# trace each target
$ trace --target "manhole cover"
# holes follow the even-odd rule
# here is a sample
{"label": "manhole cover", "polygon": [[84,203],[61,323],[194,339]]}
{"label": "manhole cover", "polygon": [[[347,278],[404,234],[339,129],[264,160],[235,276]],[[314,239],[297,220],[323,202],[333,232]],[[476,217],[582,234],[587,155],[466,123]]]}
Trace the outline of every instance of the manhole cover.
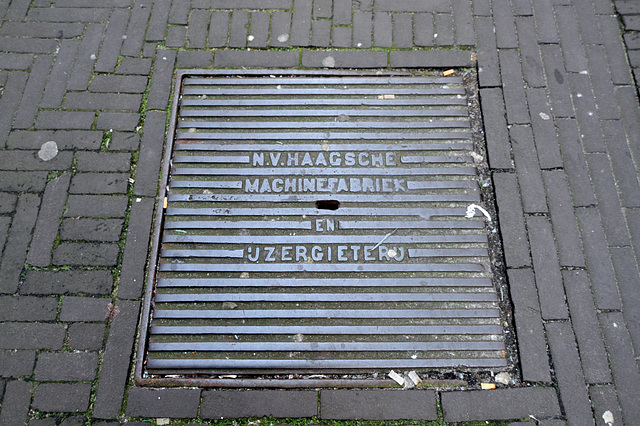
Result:
{"label": "manhole cover", "polygon": [[252,379],[319,378],[329,385],[346,377],[375,380],[390,370],[501,368],[507,365],[498,295],[493,285],[486,217],[472,205],[483,205],[478,168],[482,158],[472,138],[467,92],[462,78],[403,74],[305,73],[219,72],[180,74],[181,93],[174,112],[171,164],[164,204],[160,246],[153,267],[154,292],[148,303],[142,341],[147,343],[141,377],[155,379],[188,377],[215,380],[234,378],[250,385]]}

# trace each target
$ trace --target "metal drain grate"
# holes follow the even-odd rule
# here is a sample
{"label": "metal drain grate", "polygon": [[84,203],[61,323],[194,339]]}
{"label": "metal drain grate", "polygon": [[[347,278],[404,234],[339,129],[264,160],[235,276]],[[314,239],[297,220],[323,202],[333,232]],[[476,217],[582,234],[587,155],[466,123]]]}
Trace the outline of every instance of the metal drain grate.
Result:
{"label": "metal drain grate", "polygon": [[465,217],[468,205],[481,203],[465,87],[460,77],[348,75],[262,75],[193,75],[183,77],[164,215],[145,362],[147,375],[295,374],[361,372],[379,370],[506,366],[498,299],[493,285],[484,216]]}

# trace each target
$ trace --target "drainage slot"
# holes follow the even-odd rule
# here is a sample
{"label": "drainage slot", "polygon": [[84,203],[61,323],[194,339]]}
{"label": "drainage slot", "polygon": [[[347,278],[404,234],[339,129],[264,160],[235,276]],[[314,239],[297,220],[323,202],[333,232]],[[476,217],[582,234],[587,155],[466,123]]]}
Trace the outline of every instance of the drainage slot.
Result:
{"label": "drainage slot", "polygon": [[319,200],[315,202],[316,208],[322,210],[330,210],[334,211],[338,209],[340,207],[340,203],[336,200]]}

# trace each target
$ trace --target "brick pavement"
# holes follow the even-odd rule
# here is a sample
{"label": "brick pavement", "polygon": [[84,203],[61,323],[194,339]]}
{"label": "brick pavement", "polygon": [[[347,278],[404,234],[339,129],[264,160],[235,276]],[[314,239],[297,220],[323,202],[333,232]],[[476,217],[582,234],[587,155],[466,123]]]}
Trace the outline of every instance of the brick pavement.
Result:
{"label": "brick pavement", "polygon": [[[638,257],[640,246],[640,189],[637,172],[640,159],[640,120],[636,84],[640,77],[640,6],[633,0],[347,0],[13,0],[0,2],[0,251],[0,424],[109,424],[160,417],[192,419],[193,423],[229,417],[317,417],[319,422],[337,419],[392,419],[435,420],[439,414],[447,421],[502,420],[517,422],[537,418],[542,425],[604,425],[607,413],[619,424],[638,424],[637,392],[639,388],[640,320]],[[131,386],[130,375],[168,107],[174,70],[193,67],[424,68],[477,67],[490,168],[494,179],[517,335],[523,385],[488,391],[474,389],[445,391],[337,390],[218,390],[191,388],[153,389]]]}

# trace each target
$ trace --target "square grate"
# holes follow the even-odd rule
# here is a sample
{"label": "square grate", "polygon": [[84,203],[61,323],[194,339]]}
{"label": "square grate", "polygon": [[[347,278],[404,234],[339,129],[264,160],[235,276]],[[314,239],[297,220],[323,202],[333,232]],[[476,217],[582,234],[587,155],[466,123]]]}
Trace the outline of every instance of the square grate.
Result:
{"label": "square grate", "polygon": [[472,205],[484,206],[481,184],[482,150],[472,132],[468,91],[462,76],[442,77],[418,73],[226,71],[181,72],[171,128],[161,215],[157,233],[157,256],[152,263],[137,378],[157,381],[196,377],[210,384],[291,386],[303,382],[316,386],[347,382],[358,384],[386,383],[381,373],[391,369],[425,371],[436,369],[500,369],[508,366],[499,299],[493,277],[489,238],[492,230],[482,212]]}

